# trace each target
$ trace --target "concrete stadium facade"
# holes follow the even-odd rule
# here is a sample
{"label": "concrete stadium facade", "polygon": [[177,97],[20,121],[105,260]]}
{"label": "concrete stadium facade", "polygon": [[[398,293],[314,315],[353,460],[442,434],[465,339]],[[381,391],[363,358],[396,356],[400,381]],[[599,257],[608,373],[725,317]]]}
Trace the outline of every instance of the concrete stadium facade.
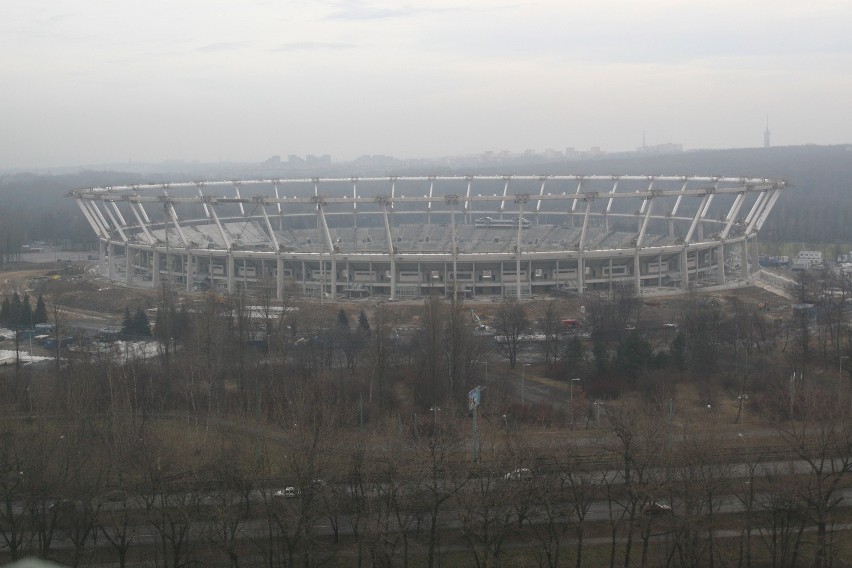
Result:
{"label": "concrete stadium facade", "polygon": [[680,292],[700,286],[733,286],[748,283],[757,269],[757,235],[787,184],[779,179],[711,176],[441,176],[217,181],[85,188],[69,192],[100,241],[99,271],[111,280],[131,286],[157,286],[166,281],[190,291],[212,290],[230,293],[272,291],[280,298],[293,293],[321,298],[374,297],[392,299],[415,298],[433,294],[525,298],[538,295],[612,290],[616,286],[631,285],[637,293]]}

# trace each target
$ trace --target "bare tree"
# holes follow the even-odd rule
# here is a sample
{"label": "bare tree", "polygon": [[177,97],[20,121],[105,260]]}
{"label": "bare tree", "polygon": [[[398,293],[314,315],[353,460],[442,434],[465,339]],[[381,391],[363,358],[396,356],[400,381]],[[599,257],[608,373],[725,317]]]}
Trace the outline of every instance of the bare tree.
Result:
{"label": "bare tree", "polygon": [[524,306],[515,299],[505,299],[495,314],[495,327],[497,332],[498,350],[503,356],[507,358],[511,367],[515,366],[523,337],[529,328],[529,323]]}
{"label": "bare tree", "polygon": [[850,425],[850,414],[845,401],[834,395],[816,388],[805,388],[798,418],[783,424],[779,432],[799,460],[807,465],[808,472],[798,487],[798,495],[807,506],[806,515],[809,521],[816,525],[817,539],[814,565],[819,567],[830,565],[829,552],[829,529],[835,518],[842,497],[837,494],[841,484],[852,470],[852,429]]}
{"label": "bare tree", "polygon": [[539,311],[539,320],[542,331],[545,337],[543,344],[545,362],[549,365],[554,365],[560,354],[561,321],[556,302],[550,301],[545,304]]}

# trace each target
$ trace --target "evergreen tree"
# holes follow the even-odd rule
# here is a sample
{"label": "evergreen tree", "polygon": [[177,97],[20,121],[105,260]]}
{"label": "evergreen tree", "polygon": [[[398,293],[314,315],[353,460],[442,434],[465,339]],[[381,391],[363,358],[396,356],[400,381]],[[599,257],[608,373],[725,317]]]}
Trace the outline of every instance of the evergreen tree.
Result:
{"label": "evergreen tree", "polygon": [[29,296],[25,293],[18,315],[18,319],[17,324],[20,326],[29,326],[33,318],[33,314]]}
{"label": "evergreen tree", "polygon": [[671,344],[670,351],[672,358],[682,381],[687,365],[687,355],[686,338],[682,332],[678,332]]}
{"label": "evergreen tree", "polygon": [[33,325],[37,324],[46,323],[48,320],[48,315],[45,301],[41,295],[39,295],[37,301],[36,307],[33,313]]}
{"label": "evergreen tree", "polygon": [[127,305],[125,307],[122,325],[121,334],[127,336],[134,334],[134,321]]}
{"label": "evergreen tree", "polygon": [[584,354],[583,344],[579,338],[575,336],[568,340],[562,355],[562,362],[565,373],[566,380],[576,377],[583,362]]}
{"label": "evergreen tree", "polygon": [[653,349],[649,341],[638,332],[634,331],[618,345],[615,360],[615,364],[620,373],[624,375],[633,383],[644,374],[652,361],[653,353]]}
{"label": "evergreen tree", "polygon": [[17,292],[13,292],[10,304],[9,318],[8,323],[12,325],[17,325],[20,319],[21,307],[21,300]]}
{"label": "evergreen tree", "polygon": [[9,324],[11,317],[11,306],[9,298],[5,297],[0,305],[0,324]]}
{"label": "evergreen tree", "polygon": [[150,320],[140,306],[133,318],[133,330],[136,335],[142,337],[151,337]]}
{"label": "evergreen tree", "polygon": [[371,329],[369,321],[367,316],[363,309],[360,312],[358,319],[358,326],[360,330],[368,335],[371,333]]}
{"label": "evergreen tree", "polygon": [[342,328],[349,329],[350,325],[348,316],[342,307],[339,312],[337,317],[338,325]]}

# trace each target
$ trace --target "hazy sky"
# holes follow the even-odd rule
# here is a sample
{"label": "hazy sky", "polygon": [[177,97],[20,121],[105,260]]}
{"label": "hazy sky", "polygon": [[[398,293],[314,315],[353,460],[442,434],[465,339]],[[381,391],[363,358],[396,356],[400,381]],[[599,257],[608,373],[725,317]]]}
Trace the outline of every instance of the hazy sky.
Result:
{"label": "hazy sky", "polygon": [[643,129],[649,143],[682,142],[687,148],[760,146],[767,114],[775,145],[852,142],[852,3],[848,0],[461,0],[307,1],[149,0],[132,2],[100,0],[0,0],[0,168],[177,159],[260,161],[274,154],[331,154],[334,160],[348,160],[363,154],[388,154],[400,157],[432,157],[496,150],[512,151],[599,147],[611,152],[641,146]]}

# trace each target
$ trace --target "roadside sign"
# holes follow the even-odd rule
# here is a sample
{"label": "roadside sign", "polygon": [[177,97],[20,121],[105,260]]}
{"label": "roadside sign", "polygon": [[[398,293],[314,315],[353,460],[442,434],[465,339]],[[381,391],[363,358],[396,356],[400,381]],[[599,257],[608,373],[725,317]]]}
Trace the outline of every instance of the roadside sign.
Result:
{"label": "roadside sign", "polygon": [[481,399],[481,387],[477,385],[477,387],[468,392],[468,401],[469,411],[472,411],[476,407],[480,405]]}

